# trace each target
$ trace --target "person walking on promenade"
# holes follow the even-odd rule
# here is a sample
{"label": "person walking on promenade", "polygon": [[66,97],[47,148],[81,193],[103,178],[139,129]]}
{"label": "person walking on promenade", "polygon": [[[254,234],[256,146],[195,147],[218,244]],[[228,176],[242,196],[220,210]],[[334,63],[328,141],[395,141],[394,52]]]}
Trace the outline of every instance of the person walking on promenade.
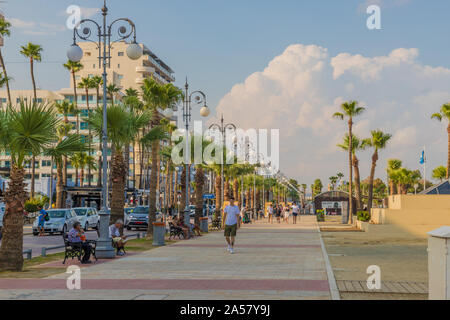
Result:
{"label": "person walking on promenade", "polygon": [[268,219],[268,223],[272,223],[273,225],[273,220],[274,208],[271,203],[270,205],[269,203],[268,209],[267,207]]}
{"label": "person walking on promenade", "polygon": [[226,239],[228,246],[227,251],[233,254],[234,252],[234,247],[237,230],[238,226],[240,226],[240,218],[239,220],[240,212],[239,207],[234,204],[234,199],[232,196],[230,199],[230,205],[226,206],[224,210],[223,226],[224,230],[224,235]]}
{"label": "person walking on promenade", "polygon": [[298,207],[297,203],[294,203],[293,208],[292,206],[293,218],[293,224],[296,224],[297,222],[297,218],[299,214],[300,210],[299,205]]}
{"label": "person walking on promenade", "polygon": [[276,215],[277,221],[280,225],[281,221],[282,205],[280,204],[279,203],[277,207],[276,205]]}
{"label": "person walking on promenade", "polygon": [[288,225],[289,223],[290,211],[290,207],[287,205],[286,207],[285,205],[284,212],[284,220]]}

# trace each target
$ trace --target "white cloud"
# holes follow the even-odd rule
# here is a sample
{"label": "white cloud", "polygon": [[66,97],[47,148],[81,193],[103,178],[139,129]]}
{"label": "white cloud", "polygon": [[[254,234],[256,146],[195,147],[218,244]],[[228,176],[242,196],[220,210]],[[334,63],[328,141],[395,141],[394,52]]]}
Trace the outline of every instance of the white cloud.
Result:
{"label": "white cloud", "polygon": [[65,30],[65,26],[56,24],[46,23],[42,22],[38,23],[34,21],[27,21],[12,17],[7,19],[11,24],[13,28],[20,29],[23,34],[41,36],[49,35],[53,35],[57,33],[57,32],[61,32]]}
{"label": "white cloud", "polygon": [[[450,100],[450,70],[443,67],[432,67],[421,64],[418,60],[419,50],[399,48],[383,56],[371,57],[342,53],[330,58],[328,50],[320,46],[290,45],[281,55],[274,58],[263,71],[252,74],[242,83],[236,85],[222,98],[217,108],[217,114],[223,113],[226,118],[243,128],[280,128],[281,150],[289,150],[280,154],[281,169],[287,174],[297,178],[302,182],[309,183],[320,176],[325,184],[329,176],[339,171],[345,172],[347,167],[345,154],[335,147],[347,131],[347,122],[331,118],[343,101],[357,100],[368,109],[363,115],[355,119],[354,132],[362,138],[368,137],[371,130],[380,129],[394,136],[388,147],[380,153],[378,176],[384,178],[385,163],[389,157],[401,157],[405,165],[415,169],[419,167],[417,155],[425,144],[430,146],[428,158],[431,166],[442,165],[446,160],[446,144],[437,144],[442,138],[445,143],[443,124],[434,123],[429,116],[438,110],[442,104]],[[362,178],[369,174],[371,152],[367,151],[360,154]]]}
{"label": "white cloud", "polygon": [[36,23],[32,21],[26,21],[16,18],[7,18],[7,20],[11,23],[12,27],[24,29],[27,28],[31,28],[36,26]]}
{"label": "white cloud", "polygon": [[99,13],[100,13],[100,8],[81,7],[80,7],[81,9],[82,18],[90,18],[94,16]]}

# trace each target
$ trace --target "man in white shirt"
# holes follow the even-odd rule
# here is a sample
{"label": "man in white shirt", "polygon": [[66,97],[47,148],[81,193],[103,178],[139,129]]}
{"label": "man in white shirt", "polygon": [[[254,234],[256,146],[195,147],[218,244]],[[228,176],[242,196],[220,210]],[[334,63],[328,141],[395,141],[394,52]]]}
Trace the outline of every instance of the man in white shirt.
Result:
{"label": "man in white shirt", "polygon": [[123,221],[119,219],[113,224],[109,226],[109,235],[111,238],[116,249],[116,254],[120,256],[124,255],[124,246],[127,237],[123,235],[121,235],[120,230],[123,226]]}
{"label": "man in white shirt", "polygon": [[267,209],[268,215],[268,222],[270,223],[272,222],[273,224],[273,217],[274,209],[272,205],[273,204],[269,204],[269,205]]}
{"label": "man in white shirt", "polygon": [[234,204],[234,198],[230,197],[230,205],[226,206],[224,210],[223,227],[225,231],[224,232],[228,246],[227,250],[232,254],[234,253],[234,244],[238,226],[240,226],[240,212],[239,207]]}

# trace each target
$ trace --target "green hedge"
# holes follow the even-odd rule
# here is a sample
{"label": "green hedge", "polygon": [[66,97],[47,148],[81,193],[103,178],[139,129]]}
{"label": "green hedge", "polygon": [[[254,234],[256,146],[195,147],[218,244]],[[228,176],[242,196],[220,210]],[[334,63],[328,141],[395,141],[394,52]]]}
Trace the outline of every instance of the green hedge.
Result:
{"label": "green hedge", "polygon": [[371,217],[369,212],[367,211],[358,211],[357,213],[357,217],[359,221],[368,222],[370,221]]}

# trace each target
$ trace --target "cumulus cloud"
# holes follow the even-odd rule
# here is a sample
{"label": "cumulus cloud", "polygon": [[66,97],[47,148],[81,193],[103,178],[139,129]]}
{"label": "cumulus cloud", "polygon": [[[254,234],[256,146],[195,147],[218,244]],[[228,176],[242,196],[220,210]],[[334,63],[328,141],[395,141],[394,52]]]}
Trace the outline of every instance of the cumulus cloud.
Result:
{"label": "cumulus cloud", "polygon": [[[264,70],[252,74],[242,83],[237,84],[222,98],[217,107],[217,114],[222,114],[244,129],[253,128],[280,129],[280,161],[282,171],[304,183],[310,183],[318,177],[327,183],[330,176],[347,169],[347,156],[335,145],[340,142],[347,130],[346,122],[333,119],[332,114],[338,110],[341,103],[348,100],[356,100],[368,110],[355,120],[354,132],[362,138],[368,137],[371,130],[380,129],[394,136],[387,149],[381,152],[377,176],[385,178],[384,168],[388,157],[400,157],[409,168],[419,168],[418,155],[424,145],[430,145],[428,158],[431,166],[445,164],[447,143],[440,144],[435,141],[445,141],[445,125],[432,121],[429,116],[438,110],[442,104],[450,100],[450,70],[443,67],[431,67],[418,62],[419,50],[399,48],[383,56],[369,57],[357,54],[341,53],[331,57],[326,48],[314,45],[295,44],[287,47],[285,51],[270,62]],[[360,153],[362,177],[369,175],[371,151]]]}

